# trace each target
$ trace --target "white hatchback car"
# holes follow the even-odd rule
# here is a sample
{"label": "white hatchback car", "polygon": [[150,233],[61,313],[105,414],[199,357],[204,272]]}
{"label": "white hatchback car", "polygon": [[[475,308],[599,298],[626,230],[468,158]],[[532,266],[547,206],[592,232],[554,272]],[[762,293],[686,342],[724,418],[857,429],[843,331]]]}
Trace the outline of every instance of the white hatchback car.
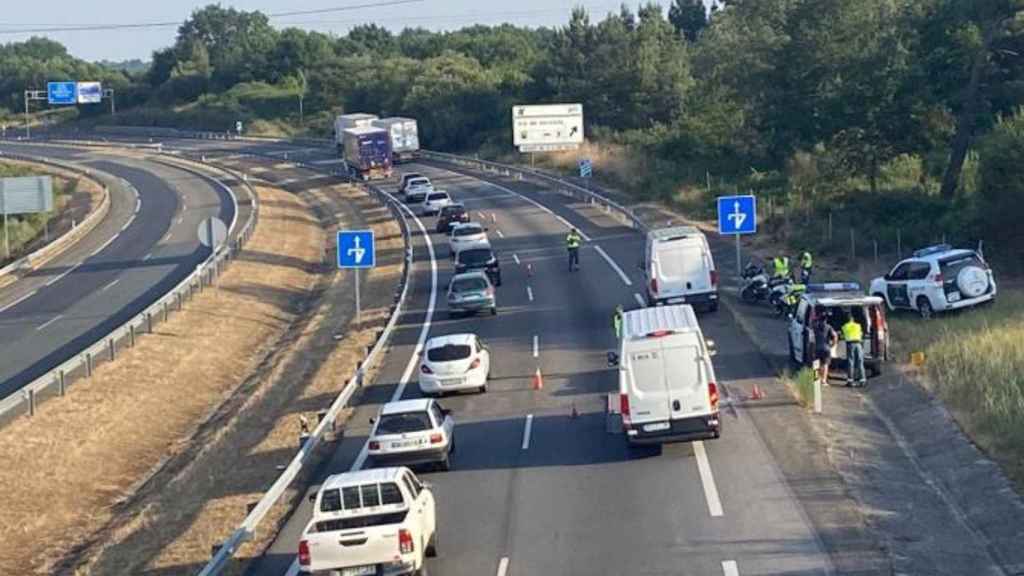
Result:
{"label": "white hatchback car", "polygon": [[489,247],[489,242],[487,234],[488,228],[478,223],[462,223],[453,225],[449,235],[450,256],[453,261],[456,258],[458,253],[464,249],[482,247]]}
{"label": "white hatchback car", "polygon": [[943,311],[967,307],[994,300],[997,292],[992,270],[978,253],[972,250],[956,249],[944,244],[926,248],[913,252],[912,257],[902,261],[883,277],[873,279],[870,288],[870,294],[884,299],[890,309],[907,309],[917,311],[923,318],[929,318],[934,311]]}
{"label": "white hatchback car", "polygon": [[450,455],[455,450],[454,422],[449,410],[442,408],[434,399],[415,399],[387,403],[381,409],[377,418],[371,420],[372,427],[367,446],[367,454],[375,466],[437,464],[444,470],[450,469]]}
{"label": "white hatchback car", "polygon": [[422,215],[427,216],[433,215],[439,213],[442,208],[451,204],[452,200],[448,193],[443,190],[435,190],[428,193],[421,210]]}
{"label": "white hatchback car", "polygon": [[418,380],[419,389],[425,395],[439,395],[449,392],[468,390],[486,391],[490,373],[490,354],[488,348],[475,334],[465,333],[431,338],[423,348]]}

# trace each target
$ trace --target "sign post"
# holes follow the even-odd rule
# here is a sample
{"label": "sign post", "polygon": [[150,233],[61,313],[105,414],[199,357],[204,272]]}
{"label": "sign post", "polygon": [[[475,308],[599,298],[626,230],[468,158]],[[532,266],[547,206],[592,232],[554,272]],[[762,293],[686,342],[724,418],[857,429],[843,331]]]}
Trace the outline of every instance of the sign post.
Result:
{"label": "sign post", "polygon": [[729,235],[735,236],[736,245],[737,273],[739,277],[742,273],[741,236],[745,234],[755,234],[757,229],[756,216],[756,197],[752,195],[745,195],[741,196],[726,196],[717,198],[719,233],[724,236]]}
{"label": "sign post", "polygon": [[360,230],[356,231],[337,231],[337,248],[338,268],[343,269],[354,269],[355,279],[356,323],[361,325],[360,279],[358,270],[375,267],[375,238],[373,230]]}

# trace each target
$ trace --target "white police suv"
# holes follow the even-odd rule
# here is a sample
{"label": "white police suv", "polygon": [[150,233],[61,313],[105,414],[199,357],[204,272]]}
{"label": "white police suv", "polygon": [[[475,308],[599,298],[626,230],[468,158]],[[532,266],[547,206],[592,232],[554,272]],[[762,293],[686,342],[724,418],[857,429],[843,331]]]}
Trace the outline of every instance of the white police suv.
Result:
{"label": "white police suv", "polygon": [[924,318],[930,318],[934,312],[963,308],[994,300],[997,290],[992,271],[980,254],[972,250],[952,248],[948,243],[915,251],[910,258],[903,260],[884,276],[872,280],[869,294],[883,298],[890,310],[901,309],[915,310]]}

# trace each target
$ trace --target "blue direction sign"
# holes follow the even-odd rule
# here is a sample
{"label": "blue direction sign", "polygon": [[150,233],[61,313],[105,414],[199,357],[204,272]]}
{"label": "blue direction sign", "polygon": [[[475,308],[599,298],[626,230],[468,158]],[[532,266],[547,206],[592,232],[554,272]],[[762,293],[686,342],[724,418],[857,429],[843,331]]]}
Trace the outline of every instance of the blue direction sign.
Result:
{"label": "blue direction sign", "polygon": [[360,230],[358,231],[339,231],[337,235],[338,257],[338,268],[373,268],[375,264],[375,251],[374,232],[370,230]]}
{"label": "blue direction sign", "polygon": [[752,195],[728,196],[718,198],[718,223],[719,233],[723,235],[739,235],[756,233],[756,197]]}
{"label": "blue direction sign", "polygon": [[585,178],[590,178],[592,175],[592,161],[589,159],[580,159],[578,163],[580,177]]}
{"label": "blue direction sign", "polygon": [[75,82],[48,82],[48,103],[52,105],[72,105],[77,103],[77,90]]}

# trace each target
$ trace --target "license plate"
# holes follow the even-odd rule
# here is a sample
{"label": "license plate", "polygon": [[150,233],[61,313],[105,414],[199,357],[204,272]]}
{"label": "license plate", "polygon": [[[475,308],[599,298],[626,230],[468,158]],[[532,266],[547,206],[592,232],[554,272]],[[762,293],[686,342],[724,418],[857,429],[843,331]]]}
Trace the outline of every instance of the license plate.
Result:
{"label": "license plate", "polygon": [[685,297],[679,297],[675,298],[672,298],[666,301],[670,304],[675,304],[684,303],[685,301]]}
{"label": "license plate", "polygon": [[947,300],[950,302],[955,302],[960,301],[962,295],[958,292],[955,292],[947,294]]}
{"label": "license plate", "polygon": [[377,573],[377,567],[373,564],[368,566],[364,566],[349,568],[345,568],[340,571],[341,576],[375,576]]}
{"label": "license plate", "polygon": [[419,444],[419,440],[406,440],[404,441],[397,441],[391,443],[391,447],[395,449],[407,448],[415,446]]}
{"label": "license plate", "polygon": [[661,423],[657,423],[644,425],[643,429],[648,432],[661,431],[670,429],[670,424],[667,422],[663,422]]}
{"label": "license plate", "polygon": [[440,381],[441,386],[455,386],[463,384],[464,379],[446,379]]}

